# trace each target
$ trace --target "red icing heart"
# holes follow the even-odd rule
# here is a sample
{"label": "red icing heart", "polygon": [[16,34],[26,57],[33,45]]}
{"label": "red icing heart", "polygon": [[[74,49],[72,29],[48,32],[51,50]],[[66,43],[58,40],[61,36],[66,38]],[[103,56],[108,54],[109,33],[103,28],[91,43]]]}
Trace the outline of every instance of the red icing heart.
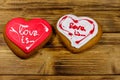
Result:
{"label": "red icing heart", "polygon": [[11,41],[16,45],[27,54],[28,54],[38,46],[43,43],[46,38],[51,34],[52,30],[52,29],[48,22],[42,19],[36,18],[37,19],[32,19],[28,21],[26,21],[22,18],[15,18],[11,20],[11,22],[10,20],[6,26],[6,32],[5,30],[6,35],[9,39]]}
{"label": "red icing heart", "polygon": [[58,22],[57,25],[57,27],[58,31],[59,31],[66,37],[70,40],[71,44],[71,46],[76,47],[74,48],[79,48],[85,44],[97,34],[98,30],[98,26],[96,22],[92,19],[88,17],[77,17],[73,15],[66,15],[62,17],[61,17]]}

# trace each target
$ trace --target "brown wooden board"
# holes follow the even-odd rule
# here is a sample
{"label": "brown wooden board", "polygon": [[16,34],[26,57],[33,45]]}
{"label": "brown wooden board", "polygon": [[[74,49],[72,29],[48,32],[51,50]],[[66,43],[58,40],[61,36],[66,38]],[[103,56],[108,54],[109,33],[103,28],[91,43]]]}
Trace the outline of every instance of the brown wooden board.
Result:
{"label": "brown wooden board", "polygon": [[[35,80],[33,79],[41,80],[119,80],[120,78],[119,73],[120,75],[120,21],[120,0],[0,0],[0,80]],[[53,32],[54,32],[50,41],[41,49],[37,52],[37,54],[28,59],[24,60],[17,57],[14,54],[8,47],[5,42],[3,38],[3,31],[5,24],[11,19],[15,17],[22,17],[30,19],[33,18],[38,17],[46,19],[51,24],[53,28]],[[102,27],[103,33],[101,40],[94,46],[91,48],[85,51],[78,54],[70,53],[72,52],[68,51],[62,43],[55,31],[54,27],[56,27],[57,20],[62,16],[66,14],[74,14],[78,16],[88,16],[93,18],[97,20]],[[43,76],[40,75],[45,75]]]}

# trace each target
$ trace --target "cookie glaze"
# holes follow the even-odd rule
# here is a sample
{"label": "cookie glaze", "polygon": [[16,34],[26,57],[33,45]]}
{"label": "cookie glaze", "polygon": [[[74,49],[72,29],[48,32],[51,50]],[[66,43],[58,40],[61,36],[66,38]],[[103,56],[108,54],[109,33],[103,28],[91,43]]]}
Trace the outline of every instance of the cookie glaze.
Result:
{"label": "cookie glaze", "polygon": [[69,14],[67,15],[66,15],[62,17],[58,20],[57,27],[58,31],[64,35],[71,43],[71,46],[75,48],[79,48],[86,44],[86,43],[94,37],[95,37],[98,32],[98,25],[95,20],[92,19],[88,17],[76,17],[75,15]]}
{"label": "cookie glaze", "polygon": [[24,20],[26,19],[20,18],[15,18],[11,20],[11,22],[10,20],[6,26],[5,33],[9,40],[15,44],[17,46],[24,52],[27,54],[28,54],[37,47],[44,42],[45,39],[51,34],[52,30],[51,26],[49,24],[46,20],[38,18],[32,19],[28,21]]}

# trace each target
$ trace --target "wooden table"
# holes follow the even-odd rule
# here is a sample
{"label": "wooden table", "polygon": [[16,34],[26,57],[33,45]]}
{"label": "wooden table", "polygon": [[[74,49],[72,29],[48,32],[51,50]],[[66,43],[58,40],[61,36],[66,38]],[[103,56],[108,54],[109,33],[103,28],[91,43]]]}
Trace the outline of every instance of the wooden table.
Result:
{"label": "wooden table", "polygon": [[[120,71],[120,0],[0,0],[0,80],[120,80],[120,75],[119,77]],[[90,49],[85,51],[78,54],[74,54],[70,52],[62,45],[60,40],[53,27],[53,29],[54,33],[51,40],[43,47],[45,48],[40,49],[37,54],[26,60],[16,57],[13,53],[8,47],[4,41],[2,31],[3,33],[3,28],[8,21],[15,17],[35,18],[36,17],[44,18],[48,21],[49,21],[52,26],[55,27],[56,25],[57,20],[62,16],[66,14],[71,14],[69,13],[79,16],[88,16],[93,18],[97,20],[102,26],[103,30],[103,34],[101,39],[95,46]]]}

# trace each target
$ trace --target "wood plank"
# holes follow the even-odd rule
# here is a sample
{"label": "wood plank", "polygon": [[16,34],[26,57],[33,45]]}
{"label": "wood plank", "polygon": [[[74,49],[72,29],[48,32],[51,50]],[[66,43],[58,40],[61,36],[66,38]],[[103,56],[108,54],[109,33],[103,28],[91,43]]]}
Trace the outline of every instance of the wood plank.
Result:
{"label": "wood plank", "polygon": [[[104,33],[101,38],[99,42],[98,41],[97,45],[119,45],[120,43],[120,33]],[[55,35],[54,33],[51,38],[48,42],[44,47],[47,48],[64,48],[64,44],[63,46],[62,42],[57,34]],[[0,33],[0,48],[1,46],[0,50],[8,50],[7,47],[7,46],[4,40],[3,35],[4,34]],[[3,48],[2,49],[2,47],[3,47]],[[6,48],[5,49],[5,47],[6,47]]]}
{"label": "wood plank", "polygon": [[[120,11],[120,1],[118,0],[111,1],[103,0],[98,1],[98,0],[79,0],[75,0],[74,2],[71,0],[60,1],[58,0],[54,1],[40,0],[26,0],[28,1],[20,0],[6,0],[1,2],[2,5],[0,7],[0,16],[2,19],[0,20],[1,24],[0,22],[1,29],[0,27],[0,32],[2,32],[3,28],[3,27],[7,22],[8,21],[14,17],[21,17],[30,18],[39,17],[44,18],[49,21],[51,25],[55,27],[58,19],[59,19],[59,17],[63,16],[63,15],[71,13],[76,15],[79,16],[88,16],[93,18],[97,20],[103,27],[103,32],[120,32],[120,15],[119,17]],[[2,4],[3,3],[5,4]],[[85,4],[82,4],[83,3]]]}
{"label": "wood plank", "polygon": [[[76,75],[81,74],[114,74],[116,73],[114,68],[119,69],[119,65],[115,65],[117,67],[114,67],[114,64],[113,65],[115,59],[109,54],[118,53],[116,50],[112,51],[111,49],[118,47],[120,47],[120,46],[98,46],[96,48],[92,49],[89,51],[84,52],[80,54],[71,54],[70,52],[63,48],[64,49],[58,48],[57,49],[51,48],[45,48],[39,51],[36,55],[29,59],[25,60],[20,59],[13,54],[10,50],[6,51],[1,50],[0,55],[1,53],[0,60],[0,73],[3,74],[51,74],[49,75],[58,74],[64,75],[67,74],[72,74]],[[106,48],[107,47],[109,48],[107,49],[101,52],[101,50]],[[77,71],[73,70],[76,69]],[[116,48],[118,49],[120,48]],[[117,63],[119,63],[118,61]]]}
{"label": "wood plank", "polygon": [[[3,30],[3,28],[8,21],[15,17],[24,17],[29,19],[37,17],[43,18],[45,19],[54,27],[56,27],[56,24],[59,18],[60,17],[64,15],[65,14],[71,13],[71,10],[67,10],[67,13],[66,10],[53,10],[49,11],[49,9],[45,10],[43,12],[40,10],[24,10],[26,11],[20,10],[1,10],[0,13],[1,17],[0,22],[0,32],[4,31]],[[102,25],[103,31],[104,32],[120,32],[120,25],[119,27],[120,23],[120,19],[119,17],[120,11],[96,11],[92,12],[94,11],[86,11],[78,12],[76,11],[72,14],[75,14],[79,16],[87,16],[91,17],[95,19]],[[53,29],[54,32],[54,28]],[[62,13],[59,13],[60,12]],[[112,17],[109,17],[110,16]]]}
{"label": "wood plank", "polygon": [[[12,80],[24,80],[29,80],[33,79],[44,80],[119,80],[120,76],[118,76],[120,73],[120,41],[120,0],[114,0],[110,1],[106,0],[64,0],[55,0],[57,1],[49,0],[0,0],[0,53],[0,79],[3,80],[7,80],[5,79]],[[2,34],[3,28],[8,21],[15,17],[19,17],[32,18],[37,17],[44,18],[48,21],[49,21],[53,28],[53,35],[50,41],[41,49],[33,56],[29,59],[21,59],[15,56],[11,50],[9,49],[4,40]],[[92,48],[78,54],[75,54],[68,51],[61,42],[59,38],[54,29],[56,25],[58,19],[65,14],[70,14],[68,13],[76,14],[74,15],[81,16],[87,16],[91,17],[95,19],[102,25],[104,34],[103,35],[100,41],[93,47]],[[39,76],[41,75],[53,75],[51,76]],[[75,76],[65,76],[67,75],[77,75]],[[52,76],[54,75],[61,75],[59,76]]]}
{"label": "wood plank", "polygon": [[[119,57],[112,57],[117,55],[119,55],[120,49],[119,50],[120,44],[120,34],[116,33],[105,33],[102,38],[100,42],[96,45],[90,49],[78,54],[73,54],[66,49],[61,43],[58,38],[58,36],[54,37],[56,36],[51,37],[53,38],[51,44],[50,42],[43,48],[39,50],[37,54],[33,56],[29,59],[23,60],[24,59],[20,59],[14,55],[4,42],[2,34],[1,33],[0,40],[0,74],[30,74],[51,75],[59,75],[57,74],[63,75],[67,74],[68,75],[75,74],[73,75],[84,74],[116,74],[120,72],[119,69],[120,69],[118,64],[120,64],[118,61],[116,64],[113,62],[117,60],[115,59],[119,60]],[[115,71],[118,70],[117,72]],[[115,43],[116,41],[116,45]]]}
{"label": "wood plank", "polygon": [[7,0],[3,2],[5,3],[1,5],[0,9],[11,9],[15,8],[13,9],[22,8],[33,9],[37,9],[41,8],[42,9],[46,8],[53,9],[72,9],[83,10],[87,11],[86,10],[96,11],[94,10],[99,11],[97,10],[101,11],[105,10],[103,11],[109,10],[107,11],[111,11],[115,10],[113,11],[118,11],[120,10],[119,7],[120,1],[118,0],[111,1],[103,0],[97,1],[99,0],[88,0],[90,1],[86,0],[82,1],[84,0],[74,0],[76,1],[68,0],[61,1],[57,0],[55,1],[41,0],[43,1],[39,0],[33,0],[35,1],[31,0],[24,0],[26,1],[22,0]]}
{"label": "wood plank", "polygon": [[27,18],[39,17],[44,18],[50,22],[53,27],[56,27],[56,24],[59,18],[64,15],[66,14],[70,14],[72,12],[72,14],[74,14],[78,16],[88,16],[93,18],[97,20],[98,21],[101,26],[102,24],[103,32],[120,32],[120,25],[119,27],[120,23],[119,21],[120,19],[119,17],[120,11],[79,11],[77,10],[73,11],[69,9],[68,10],[66,9],[61,10],[57,9],[52,9],[54,10],[49,11],[49,9],[45,9],[42,13],[41,9],[36,10],[38,11],[34,10],[26,10],[26,14],[25,12]]}
{"label": "wood plank", "polygon": [[4,75],[2,76],[0,76],[0,79],[3,80],[119,80],[120,78],[120,76],[109,75],[107,76],[24,76],[26,75],[22,76],[24,75],[20,76],[17,75],[17,76],[12,75],[14,76],[10,75],[12,76],[7,75],[9,76]]}
{"label": "wood plank", "polygon": [[[79,7],[84,8],[81,10],[91,9],[95,10],[97,7],[97,11],[98,9],[102,10],[100,9],[105,10],[119,10],[120,2],[119,0],[110,1],[104,0],[99,0],[101,1],[95,0],[88,0],[90,1],[86,0],[73,0],[75,1],[71,0],[58,1],[60,0],[52,1],[44,0],[40,1],[42,0],[33,0],[35,1],[31,0],[24,0],[26,1],[22,0],[7,0],[6,3],[6,4],[16,6],[17,5],[23,7],[21,6],[23,6],[27,8],[38,8],[38,6],[40,6],[39,9],[41,7],[42,8],[46,8],[44,7],[51,8],[73,8],[77,7],[75,8]],[[16,5],[14,5],[15,3]]]}
{"label": "wood plank", "polygon": [[3,32],[4,27],[7,22],[13,18],[18,17],[23,17],[23,11],[19,10],[0,10],[0,19],[1,17],[0,22],[0,32]]}
{"label": "wood plank", "polygon": [[[55,68],[56,74],[60,74],[62,75],[67,74],[65,75],[84,74],[107,74],[105,73],[110,74],[116,74],[116,71],[113,70],[118,69],[119,69],[119,67],[117,64],[115,68],[114,65],[114,63],[113,65],[115,59],[111,56],[110,55],[115,53],[119,53],[120,51],[120,49],[118,52],[118,48],[116,52],[115,50],[112,51],[113,48],[120,47],[120,46],[103,46],[105,47],[101,46],[96,46],[96,48],[94,49],[90,49],[90,51],[83,52],[80,54],[70,54],[68,53],[70,52],[65,52],[69,54],[68,55],[63,54],[59,55],[56,56],[55,63]],[[59,54],[62,53],[66,53],[64,52],[59,50]],[[119,60],[118,57],[117,59]],[[119,63],[118,61],[117,63]],[[106,49],[107,48],[109,49]],[[105,49],[107,50],[104,50]],[[57,52],[56,53],[57,55]]]}
{"label": "wood plank", "polygon": [[49,60],[49,55],[48,57],[46,56],[43,58],[40,53],[38,54],[33,58],[31,58],[27,60],[23,60],[16,57],[13,53],[9,52],[9,53],[6,54],[6,53],[1,54],[0,60],[1,58],[0,65],[0,74],[42,74],[40,75],[46,74],[51,75],[49,74],[54,74],[52,70],[52,67],[50,67],[52,64],[53,63],[48,61],[48,60],[53,61],[51,60],[50,60],[51,58]]}

